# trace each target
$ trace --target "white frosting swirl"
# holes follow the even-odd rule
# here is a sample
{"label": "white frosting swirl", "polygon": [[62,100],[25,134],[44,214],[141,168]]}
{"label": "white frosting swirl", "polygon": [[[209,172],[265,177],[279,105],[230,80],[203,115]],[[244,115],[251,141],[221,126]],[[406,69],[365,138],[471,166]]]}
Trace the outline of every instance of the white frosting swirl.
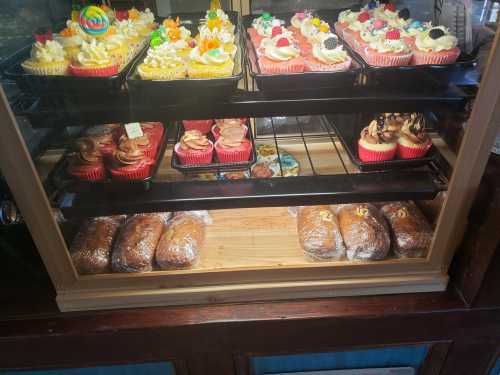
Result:
{"label": "white frosting swirl", "polygon": [[383,28],[376,30],[372,30],[368,31],[364,30],[359,33],[361,39],[368,44],[375,42],[384,37],[384,36],[389,29],[387,27],[383,27]]}
{"label": "white frosting swirl", "polygon": [[373,14],[375,17],[388,22],[394,19],[399,18],[398,12],[393,12],[385,9],[385,5],[383,3],[380,7],[376,8],[373,12]]}
{"label": "white frosting swirl", "polygon": [[146,58],[144,60],[144,64],[151,67],[156,68],[172,68],[177,67],[183,64],[183,60],[176,53],[175,49],[165,43],[155,48],[151,48],[148,50]]}
{"label": "white frosting swirl", "polygon": [[434,27],[440,29],[446,34],[436,39],[432,39],[429,35],[430,30],[424,33],[417,35],[415,42],[416,47],[421,51],[430,52],[438,52],[455,48],[457,45],[458,41],[456,37],[450,34],[448,30],[444,26]]}
{"label": "white frosting swirl", "polygon": [[57,35],[54,37],[55,42],[56,41],[64,47],[78,47],[82,45],[83,39],[80,35],[76,34],[78,35],[67,36]]}
{"label": "white frosting swirl", "polygon": [[61,62],[66,60],[66,55],[64,50],[62,46],[57,41],[48,40],[44,43],[36,42],[33,46],[31,52],[31,56],[32,60],[39,62],[45,63],[54,62]]}
{"label": "white frosting swirl", "polygon": [[327,64],[336,64],[341,63],[347,60],[348,56],[347,54],[340,45],[335,48],[330,50],[325,47],[323,43],[315,43],[313,47],[312,53],[315,58],[321,62]]}
{"label": "white frosting swirl", "polygon": [[224,28],[220,29],[216,28],[212,30],[210,30],[206,24],[201,26],[200,26],[199,30],[201,39],[212,39],[217,38],[220,42],[224,44],[229,43],[234,43],[235,37],[232,33],[225,29]]}
{"label": "white frosting swirl", "polygon": [[381,53],[390,52],[395,53],[410,52],[410,48],[404,41],[400,39],[397,40],[382,38],[374,41],[369,44],[369,47]]}
{"label": "white frosting swirl", "polygon": [[338,20],[338,22],[342,23],[346,23],[349,24],[357,20],[357,18],[360,12],[354,12],[348,9],[339,13]]}
{"label": "white frosting swirl", "polygon": [[312,15],[309,13],[301,13],[304,15],[300,19],[297,12],[291,19],[291,25],[297,29],[300,29],[303,22],[307,20],[312,19]]}
{"label": "white frosting swirl", "polygon": [[146,8],[144,12],[140,12],[139,18],[139,22],[141,22],[147,25],[150,25],[155,23],[155,17],[154,15],[149,8]]}
{"label": "white frosting swirl", "polygon": [[117,34],[110,35],[106,37],[103,41],[105,45],[107,50],[113,50],[117,48],[119,48],[125,44],[125,37],[121,34],[117,33]]}
{"label": "white frosting swirl", "polygon": [[[262,46],[264,50],[264,56],[272,60],[277,61],[287,61],[299,56],[300,52],[298,48],[294,46],[291,40],[289,46],[279,47],[274,43],[268,43],[264,46]],[[276,40],[281,39],[280,37]]]}
{"label": "white frosting swirl", "polygon": [[364,21],[366,22],[361,22],[358,20],[355,21],[349,24],[348,29],[355,31],[364,31],[368,29],[368,28],[371,24],[370,20]]}
{"label": "white frosting swirl", "polygon": [[137,25],[131,20],[127,19],[128,20],[116,21],[116,25],[119,31],[128,38],[136,38],[140,35],[137,29]]}
{"label": "white frosting swirl", "polygon": [[90,43],[83,42],[81,51],[78,53],[77,58],[78,63],[82,66],[103,66],[112,64],[112,61],[107,51],[106,47],[104,43],[98,42],[93,38]]}
{"label": "white frosting swirl", "polygon": [[320,25],[325,25],[328,27],[327,23],[323,21],[317,26],[313,24],[313,18],[310,18],[303,21],[300,28],[301,33],[305,38],[309,39],[313,38],[316,34],[320,32]]}
{"label": "white frosting swirl", "polygon": [[311,38],[310,39],[309,41],[313,44],[317,43],[321,43],[325,40],[331,38],[333,38],[338,40],[338,37],[334,34],[330,32],[319,32]]}
{"label": "white frosting swirl", "polygon": [[195,47],[190,53],[190,59],[198,63],[206,65],[221,65],[225,63],[231,59],[230,55],[221,48],[213,49],[215,50],[210,50],[202,54],[200,52],[199,47]]}

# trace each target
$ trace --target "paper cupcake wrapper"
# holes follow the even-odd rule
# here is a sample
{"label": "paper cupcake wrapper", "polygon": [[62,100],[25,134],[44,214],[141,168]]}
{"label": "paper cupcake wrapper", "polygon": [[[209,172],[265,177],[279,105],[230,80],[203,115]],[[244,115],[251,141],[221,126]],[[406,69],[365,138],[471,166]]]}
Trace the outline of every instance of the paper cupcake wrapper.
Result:
{"label": "paper cupcake wrapper", "polygon": [[410,61],[412,57],[412,53],[403,54],[399,55],[379,53],[370,49],[365,49],[364,55],[367,63],[374,66],[398,66],[409,65]]}
{"label": "paper cupcake wrapper", "polygon": [[336,22],[334,25],[334,29],[337,36],[345,40],[343,35],[344,31],[347,26],[347,24],[343,24],[339,22]]}
{"label": "paper cupcake wrapper", "polygon": [[[220,138],[220,129],[216,126],[218,125],[213,125],[211,129],[211,132],[213,136],[216,141]],[[244,136],[246,137],[248,133],[248,128],[246,125],[242,124],[245,130]]]}
{"label": "paper cupcake wrapper", "polygon": [[144,71],[139,65],[138,72],[142,80],[167,80],[180,79],[185,78],[187,73],[185,67],[180,67],[176,69],[170,69],[164,70],[158,69],[154,71]]}
{"label": "paper cupcake wrapper", "polygon": [[352,63],[352,59],[348,57],[346,61],[341,63],[335,64],[325,64],[317,60],[312,57],[307,57],[309,58],[304,59],[305,67],[304,71],[323,71],[334,72],[345,71],[349,69]]}
{"label": "paper cupcake wrapper", "polygon": [[460,50],[457,48],[447,51],[442,51],[438,53],[428,52],[424,52],[416,50],[415,49],[413,53],[412,64],[417,65],[442,64],[449,64],[454,63],[460,54]]}
{"label": "paper cupcake wrapper", "polygon": [[426,144],[422,145],[417,145],[413,147],[403,146],[405,145],[398,144],[397,154],[399,158],[404,159],[411,159],[424,157],[432,146],[432,142],[429,138],[429,140]]}
{"label": "paper cupcake wrapper", "polygon": [[356,36],[356,32],[345,28],[343,31],[343,37],[344,41],[352,47],[354,46],[354,40]]}
{"label": "paper cupcake wrapper", "polygon": [[308,42],[302,42],[299,44],[300,52],[301,56],[305,57],[311,54],[312,52],[312,45]]}
{"label": "paper cupcake wrapper", "polygon": [[31,65],[28,65],[22,64],[23,69],[24,69],[27,73],[39,76],[61,76],[68,75],[68,65],[63,65],[63,64],[51,66],[49,67],[35,67]]}
{"label": "paper cupcake wrapper", "polygon": [[214,147],[212,142],[209,140],[211,147],[205,151],[185,151],[180,148],[180,144],[178,142],[175,146],[175,151],[182,165],[193,165],[208,164],[212,162],[213,152]]}
{"label": "paper cupcake wrapper", "polygon": [[258,61],[260,68],[262,73],[273,74],[293,73],[300,72],[304,72],[304,60],[300,57],[294,58],[288,61],[284,62],[279,62],[273,61],[269,59],[264,56],[261,56]]}
{"label": "paper cupcake wrapper", "polygon": [[370,150],[365,148],[358,143],[358,155],[360,160],[367,162],[378,162],[390,160],[395,158],[397,147],[394,147],[393,149],[385,151],[380,151]]}
{"label": "paper cupcake wrapper", "polygon": [[221,147],[216,142],[215,148],[219,162],[224,163],[229,163],[244,162],[249,160],[252,147],[251,143],[249,141],[245,143],[246,148],[242,149],[225,149]]}
{"label": "paper cupcake wrapper", "polygon": [[69,67],[70,73],[75,76],[85,76],[102,77],[106,77],[116,75],[118,72],[118,65],[114,64],[109,66],[101,67],[84,67],[76,66],[71,64]]}
{"label": "paper cupcake wrapper", "polygon": [[130,169],[129,167],[119,168],[111,168],[110,171],[112,178],[116,179],[125,180],[142,180],[148,178],[150,175],[151,163],[142,163],[135,169]]}
{"label": "paper cupcake wrapper", "polygon": [[197,67],[193,68],[188,65],[187,73],[189,78],[219,78],[228,77],[232,75],[234,68],[234,64],[224,66],[207,66],[203,68]]}
{"label": "paper cupcake wrapper", "polygon": [[210,132],[214,122],[211,118],[206,120],[184,120],[182,121],[184,129],[187,131],[190,130],[197,130],[203,133],[203,134],[207,134]]}
{"label": "paper cupcake wrapper", "polygon": [[95,166],[68,166],[67,173],[72,176],[81,180],[96,181],[100,181],[106,179],[106,173],[104,165],[99,165]]}

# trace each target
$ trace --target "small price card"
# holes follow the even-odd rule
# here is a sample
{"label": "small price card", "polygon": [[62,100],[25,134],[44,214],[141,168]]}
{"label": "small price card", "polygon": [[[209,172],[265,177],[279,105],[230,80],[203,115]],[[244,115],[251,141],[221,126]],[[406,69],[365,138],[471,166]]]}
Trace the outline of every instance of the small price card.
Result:
{"label": "small price card", "polygon": [[142,137],[144,135],[141,126],[139,122],[135,122],[133,123],[128,123],[124,125],[128,138],[131,139]]}

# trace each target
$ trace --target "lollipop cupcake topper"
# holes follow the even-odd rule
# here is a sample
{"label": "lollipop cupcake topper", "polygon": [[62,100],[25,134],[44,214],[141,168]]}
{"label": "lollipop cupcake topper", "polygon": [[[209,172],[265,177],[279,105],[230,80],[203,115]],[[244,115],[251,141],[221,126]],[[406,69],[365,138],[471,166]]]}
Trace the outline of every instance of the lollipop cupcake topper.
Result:
{"label": "lollipop cupcake topper", "polygon": [[108,30],[109,26],[109,20],[107,15],[105,11],[100,8],[96,6],[88,6],[83,8],[80,14],[79,19],[79,24],[83,31],[87,33],[95,36],[104,34]]}

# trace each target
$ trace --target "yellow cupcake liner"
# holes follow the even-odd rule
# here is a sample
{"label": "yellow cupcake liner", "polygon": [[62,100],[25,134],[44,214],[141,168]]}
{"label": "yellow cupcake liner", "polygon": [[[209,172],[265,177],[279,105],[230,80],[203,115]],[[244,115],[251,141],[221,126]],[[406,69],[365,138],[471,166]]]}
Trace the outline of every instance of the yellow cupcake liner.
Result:
{"label": "yellow cupcake liner", "polygon": [[43,63],[45,64],[38,63],[34,63],[26,61],[21,64],[22,67],[27,73],[40,76],[56,75],[61,76],[68,74],[69,61],[59,62]]}
{"label": "yellow cupcake liner", "polygon": [[220,65],[206,65],[193,62],[188,63],[188,77],[193,78],[215,78],[228,77],[233,74],[234,64],[231,60],[225,63]]}
{"label": "yellow cupcake liner", "polygon": [[181,79],[186,77],[186,70],[184,66],[180,66],[173,68],[155,68],[149,67],[144,64],[138,66],[137,70],[142,80],[166,80]]}

